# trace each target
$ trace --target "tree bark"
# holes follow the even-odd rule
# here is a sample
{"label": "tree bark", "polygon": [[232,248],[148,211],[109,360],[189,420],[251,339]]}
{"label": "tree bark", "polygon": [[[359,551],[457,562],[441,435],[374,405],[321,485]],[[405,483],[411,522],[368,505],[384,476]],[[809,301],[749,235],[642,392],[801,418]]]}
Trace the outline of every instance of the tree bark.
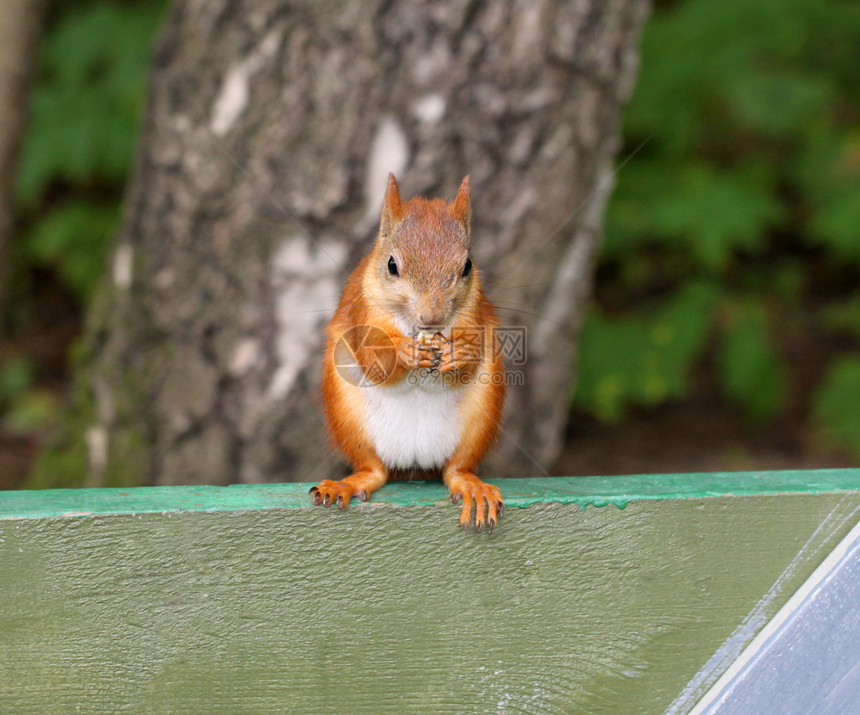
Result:
{"label": "tree bark", "polygon": [[5,309],[6,287],[10,272],[9,265],[15,221],[15,178],[27,113],[29,85],[34,72],[37,45],[40,36],[45,4],[42,0],[6,0],[0,7],[0,339],[3,333],[3,317]]}
{"label": "tree bark", "polygon": [[505,324],[527,328],[528,360],[509,369],[522,372],[522,385],[511,388],[503,435],[483,474],[518,477],[542,474],[560,449],[573,377],[576,337],[590,289],[604,206],[610,191],[619,132],[619,108],[632,89],[646,0],[419,2],[405,0],[291,3],[268,0],[177,0],[157,48],[139,157],[114,255],[110,278],[90,316],[83,379],[94,405],[87,429],[89,484],[310,481],[340,472],[327,444],[318,401],[323,327],[334,310],[347,275],[372,244],[388,171],[394,171],[404,194],[453,196],[463,175],[472,175],[474,259]]}

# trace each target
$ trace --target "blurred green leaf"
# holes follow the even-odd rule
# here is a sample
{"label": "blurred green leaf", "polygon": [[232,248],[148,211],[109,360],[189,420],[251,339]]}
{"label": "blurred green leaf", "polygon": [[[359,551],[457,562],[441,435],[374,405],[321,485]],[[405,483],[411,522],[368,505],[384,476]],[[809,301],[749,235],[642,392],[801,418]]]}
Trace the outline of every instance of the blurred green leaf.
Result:
{"label": "blurred green leaf", "polygon": [[40,74],[32,95],[30,125],[25,139],[18,179],[18,198],[27,205],[33,204],[54,181],[85,184],[101,180],[120,183],[128,173],[133,155],[137,123],[143,101],[144,81],[149,62],[149,48],[164,7],[163,1],[148,0],[140,3],[90,2],[65,12],[46,34],[42,46]]}
{"label": "blurred green leaf", "polygon": [[10,405],[3,418],[4,425],[12,431],[22,434],[29,434],[41,431],[53,424],[58,420],[61,413],[61,401],[57,395],[47,390],[29,390],[17,396]]}
{"label": "blurred green leaf", "polygon": [[22,245],[24,251],[34,263],[53,266],[70,286],[86,299],[103,271],[104,257],[112,234],[118,222],[118,209],[114,206],[103,207],[92,203],[74,202],[55,209],[36,225],[31,233],[23,238]]}
{"label": "blurred green leaf", "polygon": [[860,357],[848,356],[840,359],[831,367],[822,385],[817,392],[813,410],[814,417],[825,438],[834,445],[847,448],[860,458]]}
{"label": "blurred green leaf", "polygon": [[821,317],[821,321],[824,327],[831,331],[838,332],[849,332],[860,337],[860,295],[852,298],[829,306],[822,310]]}
{"label": "blurred green leaf", "polygon": [[16,398],[32,386],[34,375],[34,368],[31,362],[25,358],[9,358],[0,365],[0,405]]}
{"label": "blurred green leaf", "polygon": [[738,121],[749,129],[774,138],[781,138],[803,129],[805,125],[816,120],[834,98],[836,92],[828,78],[778,71],[757,71],[741,73],[726,85],[726,96],[730,109],[736,114]]}
{"label": "blurred green leaf", "polygon": [[677,192],[665,196],[652,208],[653,220],[668,234],[685,239],[692,252],[703,266],[715,270],[723,268],[735,250],[742,249],[753,250],[761,247],[766,229],[781,217],[780,206],[774,199],[766,172],[752,169],[721,174],[701,166],[689,167],[682,178]]}
{"label": "blurred green leaf", "polygon": [[738,249],[753,250],[762,247],[766,230],[783,219],[783,210],[773,193],[773,177],[764,166],[748,165],[731,173],[715,171],[703,164],[661,166],[653,162],[644,162],[619,176],[618,193],[607,221],[606,256],[616,256],[644,242],[674,244],[687,250],[691,259],[702,266],[715,271],[722,269]]}
{"label": "blurred green leaf", "polygon": [[842,191],[822,203],[810,223],[811,236],[814,240],[825,244],[842,258],[853,261],[860,259],[860,180],[850,190]]}
{"label": "blurred green leaf", "polygon": [[860,129],[839,134],[829,129],[821,129],[811,134],[808,142],[790,167],[791,175],[804,190],[811,212],[808,224],[807,242],[820,245],[833,251],[835,257],[855,262],[860,256],[860,175]]}
{"label": "blurred green leaf", "polygon": [[[856,9],[842,7],[844,3],[813,0],[760,0],[754,4],[743,0],[723,0],[718,7],[708,0],[691,0],[675,3],[657,13],[645,27],[641,45],[641,69],[633,101],[625,116],[625,130],[639,137],[653,134],[665,153],[672,156],[689,151],[708,134],[731,138],[734,125],[712,115],[722,104],[750,129],[771,132],[799,127],[831,93],[829,78],[802,72],[799,68],[811,65],[817,70],[825,56],[850,66],[850,46],[860,31],[860,18]],[[843,51],[836,58],[834,49]]]}
{"label": "blurred green leaf", "polygon": [[[815,291],[843,291],[822,296],[827,302],[843,298],[860,256],[860,133],[860,4],[828,0],[722,0],[686,0],[658,6],[642,34],[640,75],[623,123],[630,149],[649,136],[651,141],[618,173],[616,189],[609,205],[600,267],[601,293],[614,306],[652,294],[683,293],[704,278],[714,282],[730,304],[753,306],[732,319],[720,343],[719,368],[725,391],[752,415],[764,419],[777,415],[788,376],[767,336],[763,306],[766,299],[773,315],[787,315],[804,302],[820,300]],[[641,324],[609,321],[598,312],[589,319],[581,346],[587,352],[589,340],[599,341],[579,376],[586,388],[576,399],[601,414],[617,418],[628,404],[646,404],[637,382],[641,369],[638,358],[614,366],[612,355],[650,350]],[[665,390],[666,400],[680,391]]]}
{"label": "blurred green leaf", "polygon": [[782,405],[785,395],[785,377],[784,370],[769,340],[769,328],[766,314],[761,306],[749,301],[732,307],[730,323],[723,335],[719,358],[720,369],[724,388],[729,397],[742,405],[753,419],[765,420],[773,416]]}
{"label": "blurred green leaf", "polygon": [[575,403],[604,421],[612,422],[620,419],[631,405],[646,406],[685,396],[687,387],[687,373],[703,349],[711,321],[711,313],[718,294],[714,286],[702,283],[692,283],[660,307],[636,316],[612,319],[592,311],[583,329],[579,359],[580,375],[575,394]]}

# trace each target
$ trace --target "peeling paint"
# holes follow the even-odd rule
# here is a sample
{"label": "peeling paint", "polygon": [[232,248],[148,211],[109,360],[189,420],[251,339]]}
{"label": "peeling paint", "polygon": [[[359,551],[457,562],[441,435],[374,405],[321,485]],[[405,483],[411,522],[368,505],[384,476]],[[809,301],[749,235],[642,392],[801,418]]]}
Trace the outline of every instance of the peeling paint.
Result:
{"label": "peeling paint", "polygon": [[447,107],[445,97],[438,93],[432,93],[419,98],[413,105],[413,113],[419,121],[430,124],[438,122],[444,115]]}
{"label": "peeling paint", "polygon": [[282,242],[272,258],[272,281],[276,292],[275,313],[277,328],[275,346],[278,365],[268,389],[268,398],[274,400],[283,399],[289,392],[297,376],[310,360],[312,350],[321,350],[323,327],[336,309],[342,280],[338,266],[346,259],[346,246],[335,242],[327,242],[318,248],[310,246],[305,236],[295,235]]}
{"label": "peeling paint", "polygon": [[387,179],[389,172],[399,176],[409,164],[409,150],[405,133],[397,121],[391,117],[386,117],[381,122],[372,143],[368,163],[367,179],[366,183],[367,191],[367,202],[366,217],[375,220],[378,216],[387,185]]}
{"label": "peeling paint", "polygon": [[119,245],[114,254],[113,267],[113,280],[116,287],[121,290],[126,290],[131,287],[133,275],[133,262],[134,254],[133,249],[127,242]]}
{"label": "peeling paint", "polygon": [[244,376],[262,361],[263,354],[259,339],[247,338],[239,342],[234,352],[230,367],[231,374],[237,377]]}
{"label": "peeling paint", "polygon": [[228,70],[213,108],[213,114],[210,126],[212,133],[219,137],[225,136],[248,106],[250,91],[250,80],[276,52],[281,40],[281,30],[273,30],[263,40],[256,51],[245,59]]}
{"label": "peeling paint", "polygon": [[86,431],[85,439],[87,447],[89,464],[90,470],[96,474],[102,474],[106,468],[107,464],[108,444],[108,430],[102,425],[94,425]]}
{"label": "peeling paint", "polygon": [[247,63],[243,62],[231,69],[226,76],[214,107],[211,129],[215,135],[220,137],[225,136],[248,104],[249,90],[250,69]]}

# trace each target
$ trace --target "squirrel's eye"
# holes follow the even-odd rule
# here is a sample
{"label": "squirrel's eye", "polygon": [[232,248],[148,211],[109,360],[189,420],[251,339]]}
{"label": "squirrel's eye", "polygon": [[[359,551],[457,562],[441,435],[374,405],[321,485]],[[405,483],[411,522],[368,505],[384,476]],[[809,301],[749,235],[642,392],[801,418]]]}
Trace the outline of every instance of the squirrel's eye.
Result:
{"label": "squirrel's eye", "polygon": [[399,275],[397,264],[393,256],[390,256],[388,262],[388,270],[391,275],[395,276]]}
{"label": "squirrel's eye", "polygon": [[469,275],[471,271],[472,267],[472,263],[470,258],[467,258],[467,260],[464,266],[462,274],[464,278],[465,277]]}

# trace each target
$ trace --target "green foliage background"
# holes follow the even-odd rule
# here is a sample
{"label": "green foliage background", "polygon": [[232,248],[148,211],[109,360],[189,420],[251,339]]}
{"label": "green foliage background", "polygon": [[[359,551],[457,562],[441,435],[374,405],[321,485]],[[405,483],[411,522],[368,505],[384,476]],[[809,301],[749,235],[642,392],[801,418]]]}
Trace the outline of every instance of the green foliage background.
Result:
{"label": "green foliage background", "polygon": [[[801,319],[821,335],[841,335],[844,348],[822,367],[806,411],[823,437],[860,455],[860,86],[860,3],[837,0],[685,0],[659,3],[643,37],[640,77],[623,126],[628,150],[646,143],[618,174],[598,276],[598,299],[585,325],[574,404],[606,422],[619,422],[635,407],[651,408],[690,395],[693,370],[707,358],[724,392],[755,423],[777,419],[794,387],[779,339]],[[104,267],[106,248],[118,222],[122,189],[132,163],[152,40],[165,11],[165,0],[105,1],[54,2],[43,44],[18,187],[22,229],[16,258],[19,278],[35,267],[50,270],[83,307]],[[0,414],[6,424],[23,431],[41,429],[58,412],[33,385],[39,368],[18,357],[0,364]]]}
{"label": "green foliage background", "polygon": [[860,4],[825,0],[687,0],[658,7],[643,36],[640,77],[624,122],[628,150],[646,144],[618,174],[617,187],[608,209],[606,238],[598,275],[598,302],[588,319],[581,345],[581,372],[574,402],[604,421],[620,421],[632,406],[651,406],[687,396],[692,388],[691,370],[715,350],[713,367],[726,398],[737,404],[754,423],[777,418],[795,387],[778,339],[808,322],[811,337],[842,336],[846,352],[824,367],[807,411],[824,438],[860,453],[860,202]]}
{"label": "green foliage background", "polygon": [[[144,100],[146,75],[150,62],[150,47],[166,6],[165,0],[55,0],[51,6],[39,54],[37,74],[31,98],[29,122],[16,185],[20,231],[15,244],[12,307],[5,319],[13,335],[32,315],[26,300],[32,275],[53,275],[70,300],[83,308],[103,271],[109,241],[118,224],[122,192],[134,158],[138,124]],[[51,391],[38,387],[41,366],[28,356],[14,355],[0,361],[0,418],[8,429],[23,434],[41,431],[60,415],[60,402]]]}
{"label": "green foliage background", "polygon": [[22,213],[31,219],[20,244],[25,260],[51,266],[83,301],[87,298],[101,272],[106,246],[118,220],[120,194],[133,159],[139,116],[143,105],[146,72],[149,66],[151,41],[163,13],[164,2],[144,1],[122,3],[114,2],[63,3],[50,24],[41,49],[38,79],[32,95],[30,121],[18,181],[18,194]]}

